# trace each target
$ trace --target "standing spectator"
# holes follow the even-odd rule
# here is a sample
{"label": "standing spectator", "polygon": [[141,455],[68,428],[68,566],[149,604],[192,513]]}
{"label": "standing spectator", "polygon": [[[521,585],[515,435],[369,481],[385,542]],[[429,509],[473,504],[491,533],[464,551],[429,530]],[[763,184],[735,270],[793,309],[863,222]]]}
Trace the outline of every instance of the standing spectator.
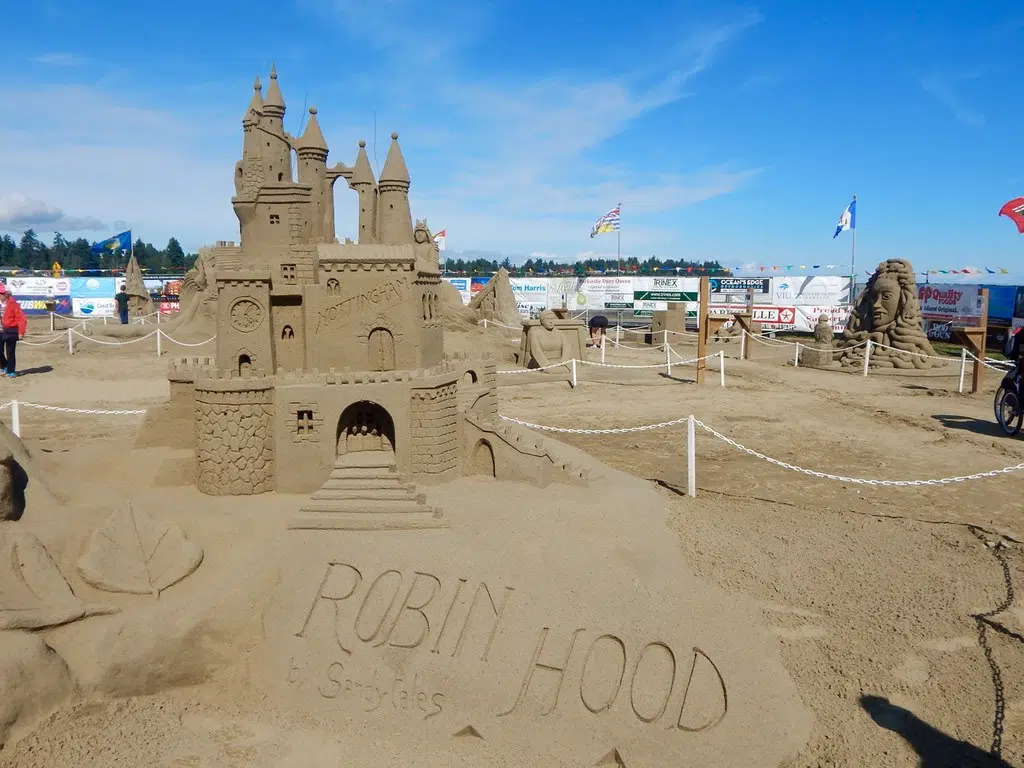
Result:
{"label": "standing spectator", "polygon": [[0,349],[0,367],[5,375],[11,378],[16,377],[16,346],[18,341],[24,338],[27,330],[27,320],[17,300],[7,292],[6,284],[0,282],[0,323],[2,327]]}
{"label": "standing spectator", "polygon": [[117,307],[121,324],[128,324],[129,303],[130,295],[126,291],[126,284],[120,284],[120,290],[114,297]]}

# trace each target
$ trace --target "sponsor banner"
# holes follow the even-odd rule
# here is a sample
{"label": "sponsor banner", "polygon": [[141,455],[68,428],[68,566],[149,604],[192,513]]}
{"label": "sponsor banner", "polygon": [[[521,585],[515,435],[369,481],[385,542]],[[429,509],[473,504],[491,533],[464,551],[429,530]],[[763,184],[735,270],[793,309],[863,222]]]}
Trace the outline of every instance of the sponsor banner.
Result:
{"label": "sponsor banner", "polygon": [[152,297],[158,297],[165,300],[173,300],[179,295],[182,282],[181,278],[145,278],[144,283],[145,287]]}
{"label": "sponsor banner", "polygon": [[753,290],[756,294],[766,294],[770,293],[771,278],[709,278],[710,293],[739,294],[745,295],[748,290]]}
{"label": "sponsor banner", "polygon": [[472,295],[478,294],[490,280],[490,277],[472,277],[469,289]]}
{"label": "sponsor banner", "polygon": [[977,286],[957,284],[926,284],[918,287],[918,293],[923,318],[927,320],[952,322],[964,325],[971,325],[979,322],[982,311],[982,298],[979,294]]}
{"label": "sponsor banner", "polygon": [[511,285],[520,313],[529,316],[534,316],[534,310],[538,307],[542,310],[548,307],[548,287],[549,281],[543,278],[510,278]]}
{"label": "sponsor banner", "polygon": [[644,291],[634,291],[633,296],[634,302],[648,301],[667,302],[693,302],[698,300],[698,292],[689,292],[666,290],[646,290]]}
{"label": "sponsor banner", "polygon": [[797,277],[788,276],[772,278],[772,297],[770,303],[779,306],[825,306],[846,305],[851,303],[849,294],[850,278],[838,276],[819,276]]}
{"label": "sponsor banner", "polygon": [[157,308],[158,312],[162,315],[169,315],[179,311],[179,302],[175,301],[159,301]]}
{"label": "sponsor banner", "polygon": [[[782,307],[766,304],[753,306],[753,321],[760,323],[763,331],[803,332],[808,333],[812,332],[821,314],[829,316],[831,328],[838,333],[845,328],[851,308],[843,305],[825,306]],[[727,315],[736,314],[737,306],[721,303],[712,303],[709,310],[711,315]]]}
{"label": "sponsor banner", "polygon": [[445,279],[459,291],[463,304],[467,304],[471,301],[472,295],[470,289],[470,278],[450,278],[446,277]]}
{"label": "sponsor banner", "polygon": [[53,311],[58,314],[71,314],[72,310],[71,300],[70,296],[56,296],[50,297],[28,296],[20,296],[14,293],[14,297],[18,302],[26,315],[43,315],[48,314],[50,310],[46,307],[49,302],[56,304]]}
{"label": "sponsor banner", "polygon": [[944,341],[952,341],[952,322],[933,321],[925,320],[923,323],[927,337],[931,340]]}
{"label": "sponsor banner", "polygon": [[6,283],[9,292],[16,297],[22,296],[26,297],[71,296],[70,279],[65,277],[61,278],[43,277],[12,277],[7,278]]}
{"label": "sponsor banner", "polygon": [[633,278],[627,277],[588,277],[583,279],[575,298],[575,303],[578,309],[594,310],[632,308],[633,304]]}
{"label": "sponsor banner", "polygon": [[113,298],[74,298],[71,300],[72,304],[72,311],[75,317],[114,317],[117,315],[116,310],[116,304]]}
{"label": "sponsor banner", "polygon": [[71,277],[70,282],[70,298],[110,298],[117,292],[117,283],[115,277]]}

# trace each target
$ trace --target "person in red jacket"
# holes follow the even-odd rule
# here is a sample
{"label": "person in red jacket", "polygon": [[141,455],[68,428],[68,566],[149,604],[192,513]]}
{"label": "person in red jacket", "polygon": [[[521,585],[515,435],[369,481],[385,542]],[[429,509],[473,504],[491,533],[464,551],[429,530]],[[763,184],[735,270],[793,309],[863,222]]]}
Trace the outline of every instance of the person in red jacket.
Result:
{"label": "person in red jacket", "polygon": [[6,284],[0,282],[0,323],[2,330],[0,349],[0,367],[5,375],[12,378],[16,377],[16,346],[18,341],[24,338],[27,328],[27,319],[19,304],[7,291]]}

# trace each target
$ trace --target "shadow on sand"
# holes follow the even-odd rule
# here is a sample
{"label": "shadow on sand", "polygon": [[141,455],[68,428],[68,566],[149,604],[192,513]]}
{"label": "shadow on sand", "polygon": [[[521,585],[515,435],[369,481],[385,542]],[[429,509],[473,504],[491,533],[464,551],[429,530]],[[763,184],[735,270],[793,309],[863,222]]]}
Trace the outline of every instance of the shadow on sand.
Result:
{"label": "shadow on sand", "polygon": [[917,752],[920,768],[1015,768],[1010,764],[975,746],[947,735],[920,719],[910,711],[889,702],[886,698],[864,694],[859,700],[863,708],[879,726],[898,734]]}
{"label": "shadow on sand", "polygon": [[947,428],[968,431],[976,434],[995,437],[1007,437],[995,421],[994,416],[991,420],[979,419],[960,415],[944,414],[937,414],[931,417]]}
{"label": "shadow on sand", "polygon": [[18,377],[22,377],[28,375],[49,373],[53,371],[53,367],[49,365],[44,365],[31,368],[23,369],[17,372]]}

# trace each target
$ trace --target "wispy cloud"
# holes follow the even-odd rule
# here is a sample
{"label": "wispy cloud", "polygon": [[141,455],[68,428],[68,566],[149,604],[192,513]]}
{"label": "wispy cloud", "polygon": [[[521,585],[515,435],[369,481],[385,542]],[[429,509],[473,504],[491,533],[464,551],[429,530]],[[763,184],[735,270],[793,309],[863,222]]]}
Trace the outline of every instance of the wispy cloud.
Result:
{"label": "wispy cloud", "polygon": [[59,208],[18,193],[10,193],[0,196],[0,231],[19,233],[29,229],[42,233],[60,232],[65,233],[100,230],[105,227],[104,223],[95,217],[84,217],[67,215]]}
{"label": "wispy cloud", "polygon": [[75,54],[64,52],[52,52],[39,55],[32,59],[33,63],[57,67],[66,67],[71,68],[80,66],[86,63],[87,59],[81,56]]}
{"label": "wispy cloud", "polygon": [[962,83],[977,79],[981,73],[973,72],[953,75],[932,74],[921,78],[921,86],[924,90],[952,113],[956,120],[971,127],[978,128],[983,127],[986,121],[985,116],[979,111],[969,106],[962,98],[958,92],[957,86]]}
{"label": "wispy cloud", "polygon": [[3,181],[4,203],[0,207],[1,227],[17,230],[31,226],[40,231],[80,231],[101,233],[112,218],[131,222],[138,235],[155,242],[175,234],[193,248],[211,240],[229,238],[236,226],[228,201],[232,193],[230,147],[216,145],[218,135],[206,136],[196,126],[217,125],[223,118],[201,110],[190,110],[190,121],[181,120],[173,111],[125,105],[122,96],[115,97],[94,88],[76,87],[0,88],[0,99],[9,107],[0,117],[0,177]]}

